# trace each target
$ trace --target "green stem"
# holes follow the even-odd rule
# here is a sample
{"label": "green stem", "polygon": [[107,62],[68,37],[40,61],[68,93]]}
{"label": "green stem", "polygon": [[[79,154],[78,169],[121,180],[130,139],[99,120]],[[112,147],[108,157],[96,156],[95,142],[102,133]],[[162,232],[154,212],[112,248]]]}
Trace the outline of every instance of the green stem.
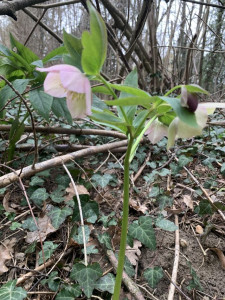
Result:
{"label": "green stem", "polygon": [[[96,76],[108,89],[112,95],[114,99],[118,99],[118,98],[113,90],[107,81],[99,74],[100,75]],[[130,124],[125,112],[123,108],[124,107],[119,106],[122,113],[123,117],[127,124],[128,130],[130,131],[128,124]],[[130,133],[131,135],[131,132]]]}
{"label": "green stem", "polygon": [[123,200],[123,209],[122,226],[119,255],[118,262],[117,272],[115,285],[114,292],[112,299],[113,300],[119,300],[120,292],[121,287],[123,270],[124,268],[125,254],[127,238],[128,225],[129,207],[129,179],[130,155],[133,143],[133,138],[131,137],[129,141],[127,150],[124,162],[124,180],[123,193],[124,191]]}

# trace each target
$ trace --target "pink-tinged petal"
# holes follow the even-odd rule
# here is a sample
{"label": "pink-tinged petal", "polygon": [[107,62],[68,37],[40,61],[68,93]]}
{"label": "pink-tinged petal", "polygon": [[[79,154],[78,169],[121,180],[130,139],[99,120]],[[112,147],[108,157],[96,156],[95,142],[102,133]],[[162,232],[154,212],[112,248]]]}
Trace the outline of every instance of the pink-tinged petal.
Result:
{"label": "pink-tinged petal", "polygon": [[67,95],[67,105],[72,117],[75,118],[82,118],[86,116],[87,115],[86,110],[86,99],[85,94],[83,94],[72,92],[68,92]]}
{"label": "pink-tinged petal", "polygon": [[148,135],[148,139],[150,140],[152,144],[154,144],[160,141],[163,137],[168,135],[168,127],[164,125],[164,124],[157,120],[155,120],[155,122],[154,120],[146,131],[146,132],[144,133]]}
{"label": "pink-tinged petal", "polygon": [[70,91],[73,91],[79,93],[85,93],[85,88],[88,82],[90,84],[88,79],[86,78],[84,74],[83,74],[78,70],[80,72],[63,72],[65,71],[60,72],[60,75],[63,86]]}
{"label": "pink-tinged petal", "polygon": [[196,128],[194,127],[189,126],[185,123],[181,121],[177,116],[170,124],[169,126],[168,133],[168,138],[167,149],[168,149],[174,146],[175,140],[179,138],[184,138],[186,139],[194,137],[202,134],[203,127],[200,126]]}
{"label": "pink-tinged petal", "polygon": [[167,150],[174,146],[175,140],[177,134],[177,130],[178,126],[179,118],[175,118],[170,124],[168,130],[168,135]]}
{"label": "pink-tinged petal", "polygon": [[209,102],[205,103],[201,103],[199,104],[199,108],[207,109],[206,110],[208,115],[213,114],[216,108],[225,108],[225,103],[224,103]]}
{"label": "pink-tinged petal", "polygon": [[60,71],[69,72],[79,72],[80,74],[80,70],[73,66],[65,64],[58,64],[60,65],[56,65],[46,68],[37,68],[35,69],[41,72],[62,72]]}
{"label": "pink-tinged petal", "polygon": [[64,87],[63,87],[61,82],[59,73],[49,73],[46,77],[45,81],[44,82],[44,91],[50,95],[52,96],[61,98],[66,96],[67,92]]}

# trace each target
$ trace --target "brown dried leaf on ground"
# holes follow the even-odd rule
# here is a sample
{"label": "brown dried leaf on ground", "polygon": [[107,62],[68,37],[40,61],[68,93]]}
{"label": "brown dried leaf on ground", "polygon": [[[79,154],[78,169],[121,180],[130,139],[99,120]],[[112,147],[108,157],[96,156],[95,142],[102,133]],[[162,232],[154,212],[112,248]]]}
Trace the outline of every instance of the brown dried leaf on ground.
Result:
{"label": "brown dried leaf on ground", "polygon": [[[75,192],[72,184],[71,182],[68,188],[66,188],[67,196],[65,196],[65,201],[69,201],[72,200],[75,195]],[[90,195],[89,194],[89,193],[87,189],[82,185],[76,185],[77,190],[79,195],[84,194]]]}
{"label": "brown dried leaf on ground", "polygon": [[138,200],[130,199],[129,202],[130,207],[131,207],[135,210],[143,213],[144,215],[148,210],[148,209],[145,204],[140,204]]}
{"label": "brown dried leaf on ground", "polygon": [[52,226],[50,218],[46,215],[44,217],[40,218],[38,218],[37,222],[39,230],[39,233],[38,231],[28,232],[27,234],[26,241],[27,243],[31,243],[35,241],[40,241],[40,239],[39,234],[41,237],[42,241],[44,241],[49,233],[55,232],[58,229],[56,229]]}
{"label": "brown dried leaf on ground", "polygon": [[132,265],[136,266],[137,263],[139,259],[139,257],[141,254],[141,252],[139,248],[143,245],[142,244],[140,241],[136,240],[134,240],[133,246],[132,248],[129,246],[126,247],[126,255],[129,260],[130,261]]}
{"label": "brown dried leaf on ground", "polygon": [[192,210],[193,210],[193,201],[190,195],[184,195],[183,197],[183,201],[187,206],[188,207]]}
{"label": "brown dried leaf on ground", "polygon": [[208,248],[213,251],[217,254],[217,255],[220,261],[222,267],[225,271],[225,257],[222,250],[217,248]]}
{"label": "brown dried leaf on ground", "polygon": [[14,238],[10,240],[5,240],[0,246],[0,275],[1,275],[9,270],[8,269],[5,265],[6,260],[12,259],[10,254],[13,250],[13,248],[16,243],[16,238]]}
{"label": "brown dried leaf on ground", "polygon": [[10,192],[7,192],[4,197],[3,200],[3,206],[6,212],[16,212],[16,210],[15,210],[11,207],[9,205],[10,196]]}

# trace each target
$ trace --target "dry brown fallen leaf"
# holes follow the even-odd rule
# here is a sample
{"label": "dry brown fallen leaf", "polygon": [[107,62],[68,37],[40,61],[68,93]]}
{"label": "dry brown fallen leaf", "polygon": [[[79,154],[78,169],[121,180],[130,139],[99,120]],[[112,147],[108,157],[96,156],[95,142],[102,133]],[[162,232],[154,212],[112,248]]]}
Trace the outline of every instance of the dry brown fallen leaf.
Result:
{"label": "dry brown fallen leaf", "polygon": [[201,234],[203,234],[204,231],[202,227],[203,226],[197,225],[195,229],[196,233]]}
{"label": "dry brown fallen leaf", "polygon": [[188,207],[192,210],[193,210],[193,201],[190,195],[184,195],[183,197],[183,201],[187,206]]}
{"label": "dry brown fallen leaf", "polygon": [[[69,201],[72,200],[75,195],[75,193],[72,183],[70,183],[68,188],[66,188],[67,195],[65,197],[65,201]],[[89,194],[89,193],[87,189],[82,185],[76,185],[77,190],[79,195],[84,194],[90,195]]]}
{"label": "dry brown fallen leaf", "polygon": [[126,255],[129,260],[130,261],[132,265],[136,266],[137,263],[140,255],[141,255],[141,252],[139,248],[143,245],[142,244],[140,241],[136,240],[134,240],[132,249],[130,246],[127,246],[126,249]]}
{"label": "dry brown fallen leaf", "polygon": [[137,202],[139,201],[132,199],[130,199],[129,202],[130,208],[131,206],[134,210],[142,212],[144,214],[148,211],[148,207],[147,209],[146,205],[142,204],[142,205]]}
{"label": "dry brown fallen leaf", "polygon": [[213,251],[214,251],[217,255],[220,261],[222,267],[225,271],[225,255],[224,257],[223,251],[217,248],[208,248]]}
{"label": "dry brown fallen leaf", "polygon": [[39,232],[37,231],[28,232],[27,234],[26,241],[27,243],[31,243],[35,241],[40,241],[39,233],[41,236],[42,241],[44,241],[49,233],[55,232],[58,229],[56,229],[52,226],[50,218],[46,215],[44,217],[40,218],[38,218],[37,223],[40,231]]}
{"label": "dry brown fallen leaf", "polygon": [[3,206],[6,212],[16,212],[16,210],[15,210],[11,207],[9,205],[10,196],[10,192],[7,192],[4,197],[3,200]]}
{"label": "dry brown fallen leaf", "polygon": [[11,240],[5,240],[0,246],[0,275],[1,275],[9,270],[8,269],[5,265],[6,260],[12,259],[10,254],[13,250],[13,248],[16,243],[16,238],[12,238]]}

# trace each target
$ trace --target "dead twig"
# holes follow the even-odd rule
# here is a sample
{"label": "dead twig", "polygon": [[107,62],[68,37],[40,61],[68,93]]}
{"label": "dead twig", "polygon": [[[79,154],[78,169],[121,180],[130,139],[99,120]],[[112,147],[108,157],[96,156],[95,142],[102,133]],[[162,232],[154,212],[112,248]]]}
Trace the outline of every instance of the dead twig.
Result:
{"label": "dead twig", "polygon": [[172,300],[174,299],[175,285],[171,282],[176,282],[177,278],[177,275],[179,263],[180,243],[179,236],[179,229],[178,216],[179,215],[175,214],[175,224],[178,228],[175,232],[175,250],[174,261],[172,274],[171,281],[169,289],[168,298],[168,300]]}
{"label": "dead twig", "polygon": [[66,163],[72,160],[75,160],[82,157],[90,155],[93,155],[97,153],[106,152],[109,150],[116,148],[122,147],[127,145],[127,140],[123,141],[117,142],[112,143],[98,146],[92,146],[86,149],[70,153],[65,155],[59,156],[43,162],[37,163],[34,170],[32,166],[28,166],[22,169],[23,170],[18,170],[0,177],[0,188],[4,187],[10,184],[19,180],[19,178],[23,178],[26,177],[31,176],[40,172],[54,167],[59,166],[63,163]]}

